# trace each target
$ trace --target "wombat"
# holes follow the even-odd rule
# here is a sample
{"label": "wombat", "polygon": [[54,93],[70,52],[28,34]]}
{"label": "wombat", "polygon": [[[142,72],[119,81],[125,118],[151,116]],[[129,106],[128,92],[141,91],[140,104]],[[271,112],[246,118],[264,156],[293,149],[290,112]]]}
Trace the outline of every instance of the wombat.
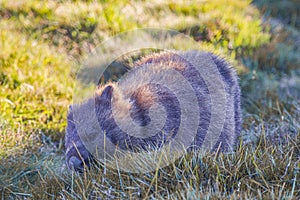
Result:
{"label": "wombat", "polygon": [[[100,134],[104,135],[109,144],[125,151],[144,151],[160,148],[176,137],[183,123],[183,115],[189,116],[189,113],[184,113],[183,104],[177,96],[180,92],[185,100],[185,104],[190,111],[198,110],[197,119],[189,119],[183,133],[188,135],[190,129],[196,123],[196,133],[188,148],[190,150],[196,150],[204,145],[206,135],[211,127],[218,126],[211,119],[218,116],[215,112],[215,107],[220,107],[218,100],[219,91],[211,91],[213,87],[209,84],[223,85],[225,99],[220,97],[219,101],[223,101],[223,111],[224,119],[217,139],[212,146],[211,150],[232,151],[240,135],[242,119],[240,103],[240,90],[238,77],[234,69],[223,59],[209,52],[189,51],[187,52],[170,52],[156,53],[143,58],[134,63],[134,68],[127,73],[125,80],[117,83],[109,83],[103,86],[99,86],[94,96],[81,105],[70,106],[67,118],[68,124],[66,130],[65,142],[67,166],[77,171],[82,171],[85,165],[89,166],[93,155],[82,142],[83,137],[79,136],[78,131],[89,135],[84,141],[93,140],[93,136]],[[181,89],[184,84],[179,79],[168,81],[179,74],[182,76],[193,92],[193,95]],[[158,106],[160,114],[154,113],[155,117],[151,119],[152,106]],[[152,130],[150,125],[156,123],[160,130]],[[77,107],[77,120],[74,119],[74,107]],[[171,82],[167,87],[160,83],[165,81]],[[173,76],[161,75],[170,73],[175,72]],[[212,66],[216,66],[217,71],[213,71]],[[149,78],[150,74],[159,78]],[[112,147],[108,152],[113,153]],[[197,67],[203,70],[198,71]],[[219,83],[217,79],[219,74]],[[141,82],[145,80],[145,84]],[[211,93],[215,93],[213,97]]]}

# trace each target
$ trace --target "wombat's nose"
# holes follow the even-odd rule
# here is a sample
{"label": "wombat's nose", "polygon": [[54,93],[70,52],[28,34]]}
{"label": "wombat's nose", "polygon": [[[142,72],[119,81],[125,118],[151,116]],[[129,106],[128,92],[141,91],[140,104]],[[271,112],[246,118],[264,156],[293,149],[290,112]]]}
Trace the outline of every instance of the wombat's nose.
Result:
{"label": "wombat's nose", "polygon": [[84,146],[79,145],[78,147],[73,147],[69,149],[66,153],[67,164],[69,168],[75,171],[82,172],[83,172],[85,167],[89,168],[92,160],[93,160],[93,158],[91,154],[86,150]]}
{"label": "wombat's nose", "polygon": [[69,168],[74,169],[76,171],[83,171],[84,169],[84,165],[83,161],[75,156],[73,156],[69,159],[68,166],[69,164]]}

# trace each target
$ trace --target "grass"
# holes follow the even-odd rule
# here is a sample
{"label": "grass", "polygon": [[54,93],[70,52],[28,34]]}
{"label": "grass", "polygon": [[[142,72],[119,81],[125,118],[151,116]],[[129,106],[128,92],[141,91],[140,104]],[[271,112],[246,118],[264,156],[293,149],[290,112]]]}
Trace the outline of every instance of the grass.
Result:
{"label": "grass", "polygon": [[[12,1],[0,0],[0,173],[0,193],[3,199],[70,199],[125,198],[192,199],[196,198],[229,199],[249,198],[254,199],[297,199],[300,195],[299,171],[300,167],[300,101],[300,61],[299,26],[297,1],[290,1],[292,10],[289,17],[275,3],[269,11],[269,1],[254,1],[261,12],[248,1],[223,0],[219,1],[193,1],[189,4],[183,1],[126,1],[39,1],[35,0],[21,1]],[[110,169],[100,163],[81,175],[69,171],[65,166],[63,141],[68,105],[72,103],[72,96],[76,70],[85,56],[104,40],[113,35],[130,29],[148,27],[156,27],[171,28],[190,35],[204,48],[211,49],[229,59],[238,67],[241,80],[244,122],[241,143],[234,154],[226,154],[208,153],[204,155],[185,155],[174,164],[147,174],[132,174]],[[274,19],[279,19],[280,23],[274,23]],[[260,17],[265,16],[263,24]],[[273,20],[267,20],[270,15]]]}
{"label": "grass", "polygon": [[[67,81],[70,76],[70,63],[67,57],[55,51],[52,47],[45,43],[32,39],[21,33],[9,30],[3,30],[0,34],[1,39],[0,46],[2,50],[0,56],[0,60],[1,70],[0,74],[1,78],[1,88],[0,92],[1,96],[1,112],[0,117],[2,126],[7,127],[1,130],[2,140],[0,146],[1,148],[0,155],[6,154],[8,148],[17,145],[22,145],[24,137],[28,136],[32,133],[37,133],[41,131],[53,136],[62,137],[65,124],[66,109],[72,97],[72,81]],[[11,25],[2,21],[1,26],[9,26]],[[13,134],[16,131],[17,135]]]}
{"label": "grass", "polygon": [[[62,164],[64,159],[55,153],[52,153],[44,147],[41,153],[32,155],[30,152],[25,153],[16,160],[8,159],[7,167],[19,167],[13,172],[10,170],[6,171],[2,169],[2,181],[11,183],[4,186],[2,191],[3,197],[18,198],[29,197],[35,199],[49,199],[53,198],[72,199],[93,199],[93,197],[114,198],[154,198],[163,199],[167,198],[174,199],[182,198],[187,199],[195,197],[200,198],[262,198],[267,199],[275,197],[293,199],[299,192],[299,147],[299,134],[294,138],[287,138],[287,142],[281,144],[272,142],[263,135],[259,137],[257,143],[251,144],[240,145],[234,154],[222,154],[218,155],[210,153],[203,155],[188,155],[183,157],[172,165],[147,174],[137,174],[123,173],[117,170],[111,170],[100,164],[81,174],[70,173]],[[18,183],[26,184],[19,187]],[[41,154],[47,154],[47,159],[43,155]]]}

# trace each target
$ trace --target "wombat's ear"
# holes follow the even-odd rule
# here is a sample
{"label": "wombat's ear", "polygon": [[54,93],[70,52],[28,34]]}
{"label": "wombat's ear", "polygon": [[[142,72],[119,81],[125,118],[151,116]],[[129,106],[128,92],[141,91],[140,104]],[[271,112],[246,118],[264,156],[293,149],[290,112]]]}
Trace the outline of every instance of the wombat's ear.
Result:
{"label": "wombat's ear", "polygon": [[101,98],[109,100],[111,100],[112,96],[113,88],[111,85],[107,85],[109,86],[106,86],[102,92],[101,97]]}
{"label": "wombat's ear", "polygon": [[72,112],[73,106],[71,105],[69,105],[69,112]]}
{"label": "wombat's ear", "polygon": [[73,106],[71,105],[69,105],[69,109],[67,115],[68,123],[70,120],[73,121]]}

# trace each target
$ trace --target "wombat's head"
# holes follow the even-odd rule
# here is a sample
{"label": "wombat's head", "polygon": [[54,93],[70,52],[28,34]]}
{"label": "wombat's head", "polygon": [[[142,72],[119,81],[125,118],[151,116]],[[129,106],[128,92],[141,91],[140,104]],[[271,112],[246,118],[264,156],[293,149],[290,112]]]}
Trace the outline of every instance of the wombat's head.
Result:
{"label": "wombat's head", "polygon": [[85,166],[89,167],[92,160],[92,156],[86,148],[82,142],[78,134],[78,132],[76,128],[74,119],[73,114],[72,106],[69,107],[69,112],[67,118],[67,125],[65,138],[66,156],[66,161],[69,168],[74,170],[76,171],[83,172]]}
{"label": "wombat's head", "polygon": [[[94,152],[89,151],[88,148],[89,146],[92,150],[96,148],[94,145],[101,149],[103,148],[103,141],[98,141],[97,138],[102,138],[103,130],[100,128],[104,121],[111,118],[110,104],[113,90],[112,86],[108,86],[96,92],[94,98],[91,98],[81,104],[75,104],[70,106],[67,118],[67,125],[65,138],[66,156],[66,161],[69,168],[79,172],[83,172],[85,164],[88,168],[94,159],[92,155]],[[89,145],[88,147],[84,145]]]}

